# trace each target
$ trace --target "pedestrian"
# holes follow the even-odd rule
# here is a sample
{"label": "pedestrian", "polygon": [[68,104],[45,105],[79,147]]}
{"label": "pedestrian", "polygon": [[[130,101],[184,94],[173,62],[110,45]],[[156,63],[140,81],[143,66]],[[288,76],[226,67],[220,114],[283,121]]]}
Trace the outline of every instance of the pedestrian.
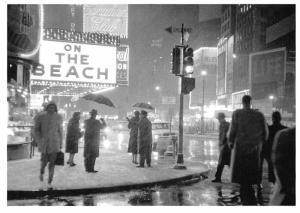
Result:
{"label": "pedestrian", "polygon": [[281,116],[280,112],[276,111],[272,113],[272,120],[273,124],[269,126],[268,127],[269,131],[269,135],[268,139],[264,145],[263,148],[263,156],[266,160],[268,165],[268,178],[269,182],[273,183],[274,185],[275,181],[275,177],[271,160],[271,154],[274,138],[276,133],[281,130],[287,128],[287,127],[282,125],[281,122]]}
{"label": "pedestrian", "polygon": [[138,166],[136,166],[140,168],[144,167],[145,160],[146,160],[147,166],[150,167],[151,167],[151,163],[152,143],[152,125],[148,118],[147,117],[147,112],[143,110],[142,110],[140,115],[139,130],[139,143],[140,141],[139,147],[140,161]]}
{"label": "pedestrian", "polygon": [[75,154],[78,153],[78,142],[81,137],[82,137],[83,133],[79,127],[80,116],[80,112],[75,112],[74,111],[73,116],[69,121],[67,128],[66,141],[66,153],[69,153],[69,158],[67,162],[71,167],[75,166],[74,159]]}
{"label": "pedestrian", "polygon": [[223,113],[218,113],[217,119],[218,119],[220,124],[219,127],[219,157],[217,169],[215,176],[215,179],[211,181],[214,182],[221,182],[221,178],[223,170],[225,165],[230,165],[230,161],[231,151],[228,145],[227,141],[227,137],[226,135],[228,131],[229,127],[229,121],[228,123],[225,119],[225,114]]}
{"label": "pedestrian", "polygon": [[274,169],[275,177],[275,182],[274,191],[271,197],[269,204],[272,205],[295,205],[295,127],[292,128],[284,129],[278,132],[275,137],[271,157]]}
{"label": "pedestrian", "polygon": [[251,109],[251,96],[245,95],[242,99],[243,108],[233,112],[229,133],[229,144],[232,149],[231,160],[231,181],[240,184],[240,196],[243,205],[257,205],[257,200],[254,193],[253,185],[258,185],[261,181],[261,156],[262,146],[265,140],[267,140],[268,134],[268,129],[263,114],[257,110]]}
{"label": "pedestrian", "polygon": [[85,120],[85,124],[84,126],[85,130],[84,139],[84,158],[85,168],[86,172],[91,173],[95,173],[99,171],[94,170],[95,161],[97,157],[99,157],[100,134],[100,129],[106,128],[106,124],[103,118],[100,118],[100,121],[96,119],[97,113],[98,115],[97,110],[93,109],[90,113],[91,117],[89,119]]}
{"label": "pedestrian", "polygon": [[132,118],[131,119],[127,118],[128,122],[128,127],[130,130],[130,135],[128,148],[128,152],[131,152],[132,154],[132,163],[137,164],[138,164],[137,159],[137,153],[138,137],[138,133],[139,115],[140,115],[139,111],[135,111],[134,114],[135,116]]}
{"label": "pedestrian", "polygon": [[46,112],[38,115],[35,120],[34,133],[38,146],[38,148],[41,153],[40,181],[43,182],[43,177],[46,165],[48,164],[49,173],[48,176],[48,189],[52,189],[52,183],[54,174],[55,164],[57,153],[61,150],[62,146],[62,118],[57,112],[57,105],[52,101],[47,104]]}

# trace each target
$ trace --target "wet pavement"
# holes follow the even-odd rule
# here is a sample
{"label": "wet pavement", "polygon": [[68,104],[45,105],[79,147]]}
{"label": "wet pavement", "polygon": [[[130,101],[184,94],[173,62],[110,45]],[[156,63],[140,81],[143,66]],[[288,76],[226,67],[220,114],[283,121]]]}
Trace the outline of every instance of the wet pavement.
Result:
{"label": "wet pavement", "polygon": [[[36,205],[49,206],[90,206],[151,206],[176,206],[180,205],[187,206],[232,206],[241,205],[239,194],[239,186],[235,184],[230,183],[229,178],[229,168],[225,166],[222,178],[223,183],[211,183],[215,173],[218,157],[218,146],[217,139],[213,137],[184,136],[184,156],[187,161],[200,161],[213,168],[207,180],[191,180],[168,186],[162,187],[148,187],[142,189],[108,193],[102,193],[74,196],[61,196],[57,197],[45,196],[38,199],[9,200],[7,205],[27,205],[32,206]],[[104,143],[102,148],[108,151],[117,149],[125,151],[127,148],[127,138],[126,133],[121,136],[115,133],[114,138],[108,138],[116,142],[116,136],[119,143]],[[264,168],[264,173],[263,188],[258,205],[267,205],[271,191],[271,188],[266,179],[267,177],[266,168]]]}

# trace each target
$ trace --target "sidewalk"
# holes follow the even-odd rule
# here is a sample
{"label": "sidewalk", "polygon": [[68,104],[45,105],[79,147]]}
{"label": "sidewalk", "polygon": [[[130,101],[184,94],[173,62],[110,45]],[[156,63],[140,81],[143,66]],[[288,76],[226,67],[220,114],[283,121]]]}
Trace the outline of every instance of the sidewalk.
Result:
{"label": "sidewalk", "polygon": [[[134,189],[159,185],[164,185],[173,184],[177,182],[189,180],[209,175],[210,169],[205,165],[199,162],[193,161],[185,161],[186,170],[177,170],[173,169],[174,164],[174,160],[172,156],[166,156],[162,159],[157,157],[153,152],[152,159],[152,168],[136,168],[136,165],[132,163],[130,154],[117,151],[100,150],[100,157],[96,159],[95,170],[100,171],[97,173],[86,173],[84,167],[82,149],[79,149],[79,153],[75,157],[76,166],[71,167],[67,164],[64,166],[56,166],[53,184],[54,189],[51,192],[46,189],[48,173],[47,167],[44,177],[44,189],[40,190],[42,185],[39,179],[39,174],[40,162],[38,153],[33,159],[16,160],[7,162],[7,177],[8,181],[7,185],[8,195],[8,199],[17,199],[38,197],[48,195],[73,195],[103,192],[109,192]],[[65,154],[65,162],[68,156]]]}

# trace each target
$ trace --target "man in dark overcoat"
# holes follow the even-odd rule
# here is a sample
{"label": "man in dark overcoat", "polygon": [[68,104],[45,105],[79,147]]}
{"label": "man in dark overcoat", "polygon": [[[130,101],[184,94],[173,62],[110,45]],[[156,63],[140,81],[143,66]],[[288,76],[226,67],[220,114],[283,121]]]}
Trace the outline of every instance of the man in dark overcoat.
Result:
{"label": "man in dark overcoat", "polygon": [[251,96],[245,95],[242,99],[243,108],[233,112],[231,124],[229,132],[229,144],[232,149],[231,160],[231,181],[240,184],[240,192],[241,200],[243,205],[257,205],[257,200],[254,193],[253,186],[261,183],[261,165],[262,157],[261,159],[262,146],[264,142],[268,137],[268,129],[263,114],[257,110],[251,109]]}
{"label": "man in dark overcoat", "polygon": [[230,165],[230,157],[231,151],[228,145],[227,141],[227,137],[226,135],[228,131],[229,127],[229,121],[228,123],[225,119],[225,114],[223,113],[218,113],[218,119],[220,124],[219,127],[219,151],[220,151],[217,169],[215,176],[215,179],[211,181],[214,182],[221,182],[221,178],[223,170],[225,165]]}
{"label": "man in dark overcoat", "polygon": [[281,116],[280,112],[276,111],[272,113],[272,125],[268,126],[269,130],[269,135],[268,139],[264,145],[263,148],[263,155],[266,160],[268,164],[268,181],[274,184],[275,182],[275,177],[273,169],[273,165],[271,161],[271,155],[274,138],[277,132],[283,129],[287,128],[287,127],[282,125],[281,122]]}
{"label": "man in dark overcoat", "polygon": [[152,125],[148,118],[147,117],[147,112],[143,110],[141,112],[141,118],[139,124],[139,146],[140,162],[138,167],[144,167],[145,160],[146,160],[147,166],[150,167],[151,167],[151,163],[152,143]]}
{"label": "man in dark overcoat", "polygon": [[99,171],[94,170],[95,161],[97,157],[99,157],[100,134],[100,129],[106,128],[106,124],[103,118],[100,119],[100,121],[96,119],[97,114],[97,110],[93,109],[90,113],[91,117],[89,119],[85,120],[85,124],[84,126],[85,130],[84,139],[84,158],[85,168],[86,172],[91,173],[95,173]]}

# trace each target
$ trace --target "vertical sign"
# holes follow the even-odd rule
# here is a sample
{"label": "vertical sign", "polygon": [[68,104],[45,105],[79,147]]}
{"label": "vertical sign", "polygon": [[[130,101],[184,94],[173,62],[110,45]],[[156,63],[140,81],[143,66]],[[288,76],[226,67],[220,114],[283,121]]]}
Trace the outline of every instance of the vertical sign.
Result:
{"label": "vertical sign", "polygon": [[129,82],[129,46],[127,45],[121,45],[117,47],[117,55],[116,59],[117,61],[116,78],[116,82],[118,85],[127,86],[128,86]]}

